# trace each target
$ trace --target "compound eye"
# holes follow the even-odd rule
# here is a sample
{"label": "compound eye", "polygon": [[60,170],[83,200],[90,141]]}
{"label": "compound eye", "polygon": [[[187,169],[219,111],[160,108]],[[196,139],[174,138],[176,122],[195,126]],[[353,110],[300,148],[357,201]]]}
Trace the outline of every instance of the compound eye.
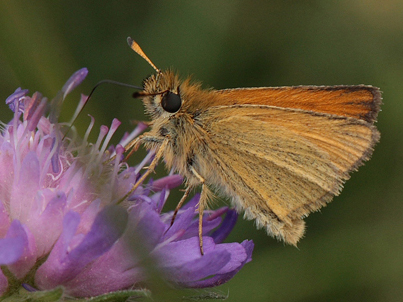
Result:
{"label": "compound eye", "polygon": [[170,113],[174,113],[178,111],[181,107],[181,104],[182,102],[179,94],[176,94],[172,92],[168,91],[163,97],[161,101],[161,105],[164,110]]}

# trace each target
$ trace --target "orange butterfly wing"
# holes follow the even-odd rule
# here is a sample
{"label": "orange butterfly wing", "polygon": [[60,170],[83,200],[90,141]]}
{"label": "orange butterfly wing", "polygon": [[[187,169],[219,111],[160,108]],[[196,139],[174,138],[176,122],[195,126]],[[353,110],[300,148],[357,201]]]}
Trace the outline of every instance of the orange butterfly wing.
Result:
{"label": "orange butterfly wing", "polygon": [[[266,227],[268,233],[295,245],[304,232],[303,217],[323,206],[339,193],[343,183],[349,178],[348,173],[362,164],[372,153],[374,144],[379,140],[379,133],[373,124],[378,113],[381,100],[379,89],[370,86],[302,87],[232,89],[209,92],[215,97],[210,98],[209,108],[201,116],[208,134],[208,145],[212,151],[206,154],[206,167],[211,162],[220,169],[208,169],[202,172],[207,175],[216,171],[206,179],[214,179],[227,194],[233,197],[234,202],[239,208],[244,209],[247,217],[256,219],[258,225]],[[291,95],[291,101],[286,97]]]}
{"label": "orange butterfly wing", "polygon": [[246,104],[275,106],[285,108],[291,108],[355,118],[364,120],[371,123],[375,121],[381,105],[381,93],[377,87],[360,85],[354,86],[305,86],[246,88],[215,90],[211,92],[217,94],[218,98],[215,98],[211,106]]}

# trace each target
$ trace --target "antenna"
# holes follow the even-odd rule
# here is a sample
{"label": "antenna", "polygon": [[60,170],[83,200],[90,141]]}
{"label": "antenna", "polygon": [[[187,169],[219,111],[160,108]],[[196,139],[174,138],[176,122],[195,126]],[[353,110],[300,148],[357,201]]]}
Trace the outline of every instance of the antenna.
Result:
{"label": "antenna", "polygon": [[138,43],[134,41],[131,37],[128,37],[127,40],[128,43],[132,50],[133,50],[144,59],[155,69],[157,73],[161,73],[161,72],[152,62],[145,54],[143,50],[141,48]]}
{"label": "antenna", "polygon": [[85,102],[82,106],[79,111],[75,113],[71,121],[70,120],[70,125],[64,135],[62,139],[64,139],[67,135],[68,133],[71,129],[78,116],[83,110],[85,106],[88,102],[89,100],[92,96],[94,92],[100,85],[109,83],[110,84],[137,89],[141,90],[144,88],[137,86],[133,85],[119,82],[111,80],[107,80],[107,79],[99,82],[95,85],[87,97]]}

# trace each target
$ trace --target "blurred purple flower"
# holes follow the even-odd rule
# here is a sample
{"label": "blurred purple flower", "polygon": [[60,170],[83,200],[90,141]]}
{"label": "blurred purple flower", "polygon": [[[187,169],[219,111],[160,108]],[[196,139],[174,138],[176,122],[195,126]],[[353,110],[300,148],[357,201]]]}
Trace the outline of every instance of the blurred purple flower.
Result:
{"label": "blurred purple flower", "polygon": [[[14,113],[12,121],[3,127],[0,144],[0,296],[10,296],[18,292],[21,286],[29,290],[51,290],[62,285],[66,294],[73,297],[90,297],[134,287],[140,282],[147,282],[151,262],[169,283],[183,287],[200,288],[220,285],[233,277],[251,258],[254,243],[247,240],[241,243],[222,243],[235,224],[237,216],[235,211],[226,207],[213,211],[207,211],[203,219],[204,250],[206,255],[201,256],[198,244],[198,221],[195,215],[199,196],[195,196],[179,212],[174,224],[170,227],[173,212],[161,213],[162,209],[171,189],[183,183],[180,175],[170,175],[139,187],[126,201],[119,202],[140,176],[140,171],[152,158],[152,152],[137,167],[130,167],[122,160],[124,149],[121,145],[109,146],[109,141],[121,122],[114,120],[110,128],[102,125],[96,144],[88,144],[87,139],[94,124],[93,117],[83,140],[63,136],[70,125],[58,122],[62,103],[67,94],[84,80],[88,72],[83,68],[74,74],[51,102],[37,92],[31,97],[27,96],[28,91],[19,88],[5,101]],[[147,127],[140,123],[126,141],[141,133]],[[88,98],[83,95],[76,116]]]}

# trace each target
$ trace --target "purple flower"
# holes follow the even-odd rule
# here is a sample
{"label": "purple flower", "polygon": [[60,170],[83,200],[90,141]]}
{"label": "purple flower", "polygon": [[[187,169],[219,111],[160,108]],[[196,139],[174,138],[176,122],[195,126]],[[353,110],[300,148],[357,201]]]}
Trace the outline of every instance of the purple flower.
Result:
{"label": "purple flower", "polygon": [[[0,293],[3,297],[18,295],[22,286],[29,291],[53,290],[62,285],[64,294],[73,297],[90,297],[137,287],[140,282],[144,286],[153,271],[158,270],[167,282],[181,287],[200,288],[220,285],[233,277],[251,258],[254,243],[246,240],[241,243],[222,243],[235,224],[237,216],[235,211],[226,207],[213,211],[207,211],[203,219],[203,238],[205,255],[201,256],[198,242],[197,195],[190,200],[179,212],[171,228],[172,212],[161,213],[170,189],[182,184],[182,176],[172,174],[157,180],[151,180],[133,192],[126,200],[122,199],[140,176],[140,172],[151,160],[154,153],[150,152],[137,167],[130,167],[122,161],[124,150],[122,146],[145,129],[142,123],[115,148],[108,143],[121,122],[114,120],[110,128],[101,125],[97,141],[93,144],[86,142],[94,124],[93,117],[83,139],[79,140],[75,131],[69,124],[58,122],[62,102],[71,90],[81,83],[87,74],[87,69],[81,69],[70,78],[54,99],[50,101],[37,92],[31,97],[27,96],[28,91],[19,88],[5,101],[14,113],[14,118],[3,127],[0,142]],[[85,104],[87,97],[83,95],[75,116]]]}

